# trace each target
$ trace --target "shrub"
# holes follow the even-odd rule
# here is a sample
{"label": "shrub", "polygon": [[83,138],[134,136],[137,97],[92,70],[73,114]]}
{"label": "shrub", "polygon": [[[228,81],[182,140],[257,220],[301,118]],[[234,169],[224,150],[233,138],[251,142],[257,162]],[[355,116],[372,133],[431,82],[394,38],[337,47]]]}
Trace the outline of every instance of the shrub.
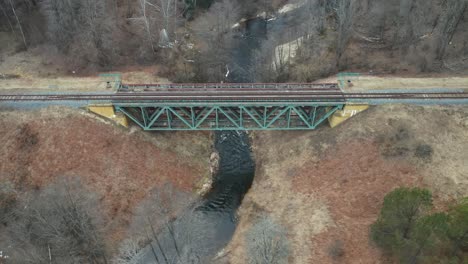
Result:
{"label": "shrub", "polygon": [[10,254],[15,263],[48,263],[52,260],[56,263],[106,263],[106,250],[98,219],[97,198],[90,192],[86,191],[78,181],[65,181],[50,185],[44,189],[33,193],[28,197],[21,198],[20,205],[15,212],[15,222],[8,226],[12,246]]}
{"label": "shrub", "polygon": [[330,256],[335,260],[337,260],[344,256],[345,253],[344,248],[343,242],[340,240],[335,240],[331,246],[329,247],[328,252],[329,256]]}
{"label": "shrub", "polygon": [[17,196],[16,192],[13,187],[13,185],[9,182],[3,182],[1,183],[0,184],[0,223],[6,225],[10,219],[12,215],[12,212],[17,202]]}
{"label": "shrub", "polygon": [[459,203],[448,211],[448,219],[447,236],[450,241],[451,253],[458,256],[468,253],[468,198],[465,198]]}
{"label": "shrub", "polygon": [[289,244],[284,227],[276,223],[268,217],[264,216],[257,221],[250,229],[246,237],[246,243],[248,254],[249,263],[254,264],[275,264],[288,263],[289,249]]}
{"label": "shrub", "polygon": [[415,150],[415,156],[422,159],[426,160],[430,160],[432,156],[433,152],[433,150],[432,146],[425,144],[420,144],[422,145],[418,145]]}

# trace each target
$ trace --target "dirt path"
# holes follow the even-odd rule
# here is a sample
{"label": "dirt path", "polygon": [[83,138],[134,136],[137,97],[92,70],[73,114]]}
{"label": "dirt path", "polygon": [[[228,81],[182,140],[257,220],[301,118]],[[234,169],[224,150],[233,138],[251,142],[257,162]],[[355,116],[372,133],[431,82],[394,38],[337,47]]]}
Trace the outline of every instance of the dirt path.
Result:
{"label": "dirt path", "polygon": [[378,90],[403,89],[411,90],[416,89],[468,89],[468,77],[451,77],[407,78],[395,76],[360,76],[358,77],[353,77],[349,78],[351,81],[351,85],[346,85],[345,90],[355,91]]}
{"label": "dirt path", "polygon": [[[159,66],[130,66],[122,68],[118,68],[110,72],[80,72],[79,70],[68,67],[67,63],[59,56],[50,51],[51,48],[46,46],[38,46],[26,52],[21,52],[17,53],[9,49],[2,52],[0,51],[0,93],[3,90],[15,90],[16,92],[31,91],[66,91],[70,90],[89,91],[112,91],[115,86],[115,76],[100,76],[100,74],[113,74],[117,73],[121,74],[121,79],[130,83],[165,83],[170,82],[165,78],[159,77]],[[2,33],[0,33],[0,40],[2,40]],[[108,81],[112,88],[108,88]]]}
{"label": "dirt path", "polygon": [[[0,92],[5,92],[9,91],[18,92],[22,92],[26,91],[30,92],[39,91],[43,92],[48,91],[58,92],[65,91],[81,91],[85,92],[90,91],[114,91],[121,79],[116,79],[115,74],[121,74],[119,73],[102,73],[105,74],[112,74],[109,76],[99,76],[99,75],[88,77],[52,77],[48,78],[38,77],[26,77],[14,73],[12,74],[2,74],[0,71]],[[144,71],[131,71],[122,73],[121,76],[122,80],[127,83],[168,83],[169,81],[164,78],[159,78],[150,72]]]}
{"label": "dirt path", "polygon": [[[359,76],[354,76],[342,77],[344,86],[343,87],[344,91],[355,92],[359,92],[371,90],[401,90],[408,89],[406,90],[421,89],[468,89],[468,77],[464,76],[456,76],[438,75],[434,74],[433,76],[397,76],[387,75],[381,76],[360,74]],[[339,82],[338,76],[332,76],[315,81],[314,83],[334,83]]]}

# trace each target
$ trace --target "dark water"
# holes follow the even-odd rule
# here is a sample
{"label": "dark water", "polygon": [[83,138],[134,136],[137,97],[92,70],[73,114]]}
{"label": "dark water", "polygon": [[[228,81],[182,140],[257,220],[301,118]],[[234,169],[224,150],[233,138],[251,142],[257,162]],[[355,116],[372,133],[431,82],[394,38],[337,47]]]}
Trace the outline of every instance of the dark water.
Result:
{"label": "dark water", "polygon": [[212,189],[195,208],[184,213],[171,223],[171,229],[165,227],[158,235],[158,241],[154,241],[141,252],[134,263],[209,263],[216,253],[226,246],[231,239],[237,225],[236,213],[245,194],[251,186],[254,177],[255,165],[251,153],[249,138],[246,132],[230,131],[220,131],[215,133],[215,147],[220,157],[218,170],[214,178]]}
{"label": "dark water", "polygon": [[243,131],[217,131],[215,135],[215,147],[219,154],[220,158],[218,171],[214,178],[212,189],[205,197],[205,202],[197,209],[206,212],[214,211],[217,212],[225,212],[231,214],[233,218],[235,211],[239,206],[243,197],[250,187],[252,183],[254,175],[255,165],[251,155],[250,144],[247,133]]}
{"label": "dark water", "polygon": [[215,135],[215,147],[220,156],[218,173],[215,176],[212,189],[205,197],[204,201],[201,206],[197,207],[196,211],[201,212],[209,218],[213,217],[212,223],[214,224],[212,232],[215,234],[214,241],[217,241],[217,250],[222,249],[231,239],[237,224],[236,214],[244,196],[250,188],[253,181],[255,169],[255,164],[252,158],[249,139],[247,133],[243,131],[218,131]]}
{"label": "dark water", "polygon": [[253,78],[251,69],[252,67],[252,59],[255,51],[260,48],[262,43],[266,40],[267,34],[267,21],[262,18],[255,18],[245,22],[245,28],[243,29],[236,35],[234,48],[231,52],[231,61],[229,65],[232,72],[228,78],[228,81],[234,83],[245,83],[252,82],[254,78]]}
{"label": "dark water", "polygon": [[272,19],[266,19],[262,17],[258,17],[247,20],[235,36],[234,41],[235,45],[231,52],[231,60],[228,67],[231,71],[227,81],[237,83],[248,83],[255,81],[253,68],[255,53],[259,50],[270,50],[274,47],[270,45],[279,45],[301,37],[305,35],[304,31],[309,28],[304,29],[293,27],[304,18],[304,12],[306,17],[311,16],[309,10],[305,8],[300,8],[279,16]]}

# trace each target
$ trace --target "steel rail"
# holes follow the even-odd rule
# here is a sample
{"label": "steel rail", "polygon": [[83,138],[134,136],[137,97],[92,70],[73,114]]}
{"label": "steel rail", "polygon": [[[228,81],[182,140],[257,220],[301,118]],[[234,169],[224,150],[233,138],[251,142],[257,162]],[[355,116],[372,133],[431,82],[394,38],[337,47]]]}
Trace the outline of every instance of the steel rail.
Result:
{"label": "steel rail", "polygon": [[191,92],[187,93],[177,92],[169,92],[147,93],[126,93],[104,94],[0,94],[0,98],[4,98],[8,97],[12,98],[27,97],[61,98],[70,97],[112,97],[116,98],[123,97],[187,97],[196,97],[211,96],[222,97],[239,96],[243,97],[258,96],[277,96],[300,95],[343,95],[343,93],[339,91],[323,92],[315,92],[293,91],[275,92],[272,91],[268,92],[224,92],[220,93],[200,92]]}
{"label": "steel rail", "polygon": [[[118,91],[114,93],[87,93],[55,94],[0,94],[0,101],[114,101],[123,102],[121,101],[168,102],[198,102],[198,103],[219,101],[226,102],[236,102],[269,101],[274,102],[301,101],[308,102],[313,101],[322,102],[332,100],[344,101],[349,100],[384,99],[410,100],[415,99],[441,100],[450,99],[468,99],[468,93],[465,91],[429,92],[391,92],[387,93],[383,92],[345,93],[337,88],[337,85],[332,83],[327,84],[216,84],[147,84],[147,86],[158,87],[168,86],[171,87],[190,87],[186,89],[175,88],[167,89],[161,89],[147,92],[127,91]],[[275,88],[256,89],[252,88],[238,89],[243,85],[251,87],[266,86],[275,86]],[[218,89],[209,88],[210,86],[225,87]],[[329,87],[325,89],[316,89],[310,87]],[[278,87],[288,87],[291,89],[275,89]],[[309,88],[299,89],[293,86],[307,87]],[[131,84],[132,87],[142,85],[140,84]],[[209,87],[196,89],[191,87]],[[235,89],[225,88],[237,86]]]}
{"label": "steel rail", "polygon": [[[90,93],[68,94],[0,94],[0,98],[38,97],[51,98],[82,97],[111,97],[115,98],[122,97],[154,97],[161,96],[159,97],[189,96],[193,97],[192,93],[185,93],[162,91],[163,92],[151,93],[146,92],[134,93]],[[365,93],[344,93],[340,91],[319,92],[293,91],[276,91],[268,94],[268,96],[286,96],[292,93],[296,95],[331,95],[354,96],[360,96],[364,97],[371,96],[397,96],[399,97],[410,96],[468,96],[468,93],[464,92],[436,92],[390,93],[377,92]],[[242,96],[265,96],[265,92],[251,92],[247,93],[241,92],[233,92],[217,92],[213,93],[205,92],[197,92],[195,96],[235,96],[233,95]]]}
{"label": "steel rail", "polygon": [[30,94],[26,95],[0,95],[0,101],[73,101],[75,100],[79,101],[83,100],[94,101],[108,100],[117,101],[197,101],[211,101],[222,100],[235,101],[239,100],[243,101],[262,100],[288,101],[289,100],[303,100],[305,101],[317,99],[328,99],[332,100],[339,99],[425,99],[468,99],[468,93],[390,93],[386,94],[382,93],[346,93],[318,93],[296,94],[278,93],[276,94],[257,94],[241,95],[237,94],[225,95],[216,94],[212,95],[207,94],[195,95],[157,95],[135,94],[131,95],[109,94],[81,94],[59,95],[34,95]]}
{"label": "steel rail", "polygon": [[203,88],[218,89],[258,89],[283,89],[286,87],[300,89],[320,89],[339,88],[336,83],[311,84],[305,83],[278,83],[280,84],[272,83],[208,83],[203,84],[197,83],[184,83],[176,84],[178,83],[164,84],[146,84],[121,84],[121,89],[127,89],[136,88],[141,89],[148,88],[152,89],[157,88],[173,89],[182,87],[182,89],[195,88],[199,89]]}
{"label": "steel rail", "polygon": [[133,93],[118,93],[114,95],[119,96],[142,96],[140,95],[149,96],[190,96],[194,95],[199,96],[216,96],[220,95],[224,96],[233,95],[245,96],[256,95],[292,95],[290,94],[300,95],[329,94],[333,95],[338,94],[344,94],[340,91],[330,91],[325,93],[322,91],[300,91],[294,90],[277,92],[279,91],[266,91],[258,92],[258,90],[254,92],[250,91],[224,91],[220,92],[192,91],[185,92],[177,91],[172,91],[168,92],[168,91],[157,92]]}
{"label": "steel rail", "polygon": [[119,90],[117,93],[119,94],[143,93],[154,92],[165,92],[169,91],[174,92],[202,92],[200,91],[209,92],[259,92],[272,91],[276,92],[281,91],[322,91],[320,92],[327,91],[336,91],[343,92],[338,88],[331,88],[323,89],[319,88],[295,89],[272,89],[268,88],[262,89],[240,88],[225,88],[221,89],[211,88],[185,88],[187,89],[181,88],[174,88],[166,89],[160,88],[156,89],[146,88],[139,91],[131,90]]}

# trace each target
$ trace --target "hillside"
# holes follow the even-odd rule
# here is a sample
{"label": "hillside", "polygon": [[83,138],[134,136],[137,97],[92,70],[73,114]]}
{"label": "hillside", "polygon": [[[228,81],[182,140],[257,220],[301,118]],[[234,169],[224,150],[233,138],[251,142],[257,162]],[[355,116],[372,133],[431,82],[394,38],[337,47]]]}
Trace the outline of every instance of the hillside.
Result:
{"label": "hillside", "polygon": [[[64,179],[78,178],[91,192],[97,195],[100,203],[94,205],[102,207],[101,213],[106,221],[103,227],[107,234],[106,237],[115,252],[120,242],[127,237],[135,209],[147,198],[148,194],[169,184],[181,192],[195,193],[201,190],[203,185],[210,181],[210,169],[209,160],[211,152],[209,134],[199,133],[151,134],[134,129],[128,130],[108,123],[83,111],[57,107],[52,107],[36,111],[0,111],[0,137],[3,143],[0,149],[0,177],[1,187],[11,182],[19,196],[27,196],[28,192],[39,190]],[[5,236],[5,226],[1,226],[0,233]],[[0,248],[6,245],[0,243]],[[10,242],[4,239],[4,243]]]}
{"label": "hillside", "polygon": [[257,165],[255,180],[240,209],[240,224],[229,247],[225,251],[229,263],[246,263],[245,238],[250,226],[265,212],[286,228],[291,245],[291,253],[288,263],[386,263],[385,258],[369,239],[369,227],[377,218],[383,197],[392,189],[403,186],[423,186],[433,191],[436,207],[440,210],[452,202],[468,195],[467,137],[468,111],[467,107],[432,107],[394,105],[374,107],[334,129],[323,126],[318,131],[298,132],[257,132],[253,134],[254,149]]}

